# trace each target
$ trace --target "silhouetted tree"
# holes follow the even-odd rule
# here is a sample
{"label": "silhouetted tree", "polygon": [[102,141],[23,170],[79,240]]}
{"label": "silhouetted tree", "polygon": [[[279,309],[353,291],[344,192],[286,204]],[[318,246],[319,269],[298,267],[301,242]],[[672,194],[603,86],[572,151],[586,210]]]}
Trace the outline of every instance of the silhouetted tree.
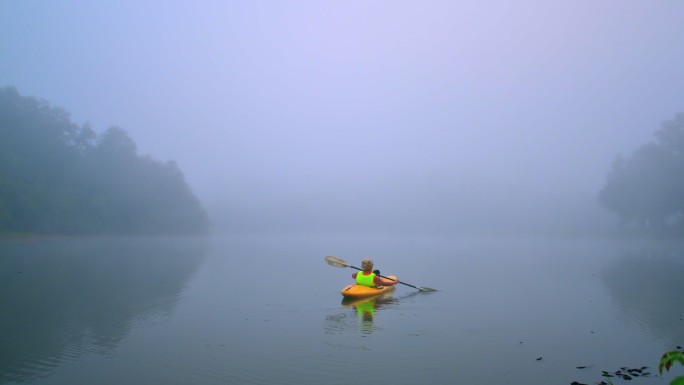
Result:
{"label": "silhouetted tree", "polygon": [[185,181],[182,173],[174,163],[161,163],[149,157],[138,156],[136,144],[122,128],[111,127],[98,137],[88,125],[80,127],[72,123],[67,112],[58,108],[52,108],[47,102],[21,96],[14,88],[0,89],[0,232],[71,233],[160,234],[200,233],[208,229],[208,219],[200,204]]}
{"label": "silhouetted tree", "polygon": [[606,208],[618,214],[624,223],[635,222],[643,228],[656,232],[671,230],[680,231],[684,226],[684,114],[677,114],[673,120],[664,123],[661,129],[655,132],[656,140],[641,146],[629,159],[618,155],[608,175],[606,184],[599,194],[599,201]]}

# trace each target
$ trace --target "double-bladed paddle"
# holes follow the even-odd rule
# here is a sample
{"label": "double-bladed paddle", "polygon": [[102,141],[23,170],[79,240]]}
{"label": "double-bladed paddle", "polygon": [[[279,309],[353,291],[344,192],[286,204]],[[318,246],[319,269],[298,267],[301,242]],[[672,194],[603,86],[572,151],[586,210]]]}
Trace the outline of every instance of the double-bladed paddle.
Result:
{"label": "double-bladed paddle", "polygon": [[[344,268],[349,267],[360,271],[364,271],[362,269],[348,264],[346,261],[341,258],[333,256],[326,256],[325,261],[330,265],[334,267]],[[404,282],[399,280],[399,283],[416,289],[422,292],[431,292],[438,291],[435,289],[415,286]],[[379,276],[383,278],[388,279],[392,281],[396,281],[394,279],[377,274]]]}

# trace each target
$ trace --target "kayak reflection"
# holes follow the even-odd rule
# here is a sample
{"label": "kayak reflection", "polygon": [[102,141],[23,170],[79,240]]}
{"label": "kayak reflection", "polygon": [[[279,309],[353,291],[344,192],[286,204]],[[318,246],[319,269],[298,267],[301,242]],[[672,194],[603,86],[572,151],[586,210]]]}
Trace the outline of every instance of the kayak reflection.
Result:
{"label": "kayak reflection", "polygon": [[360,330],[363,334],[369,334],[379,329],[372,324],[376,315],[381,313],[381,310],[385,310],[399,306],[401,302],[422,294],[419,292],[414,292],[397,296],[394,293],[390,292],[378,296],[356,299],[346,298],[342,300],[341,307],[344,311],[334,311],[326,316],[324,325],[325,333],[330,334],[343,334],[348,332]]}
{"label": "kayak reflection", "polygon": [[355,309],[360,323],[361,329],[364,332],[369,333],[373,332],[374,328],[373,322],[377,311],[381,309],[385,305],[396,302],[393,296],[393,290],[373,297],[356,299],[354,298],[344,298],[341,304],[346,307]]}

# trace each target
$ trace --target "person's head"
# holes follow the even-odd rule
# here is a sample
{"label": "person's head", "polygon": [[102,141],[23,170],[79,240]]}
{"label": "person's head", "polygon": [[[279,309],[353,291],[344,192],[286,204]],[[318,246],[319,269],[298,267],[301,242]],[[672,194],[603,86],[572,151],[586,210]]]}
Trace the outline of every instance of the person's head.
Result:
{"label": "person's head", "polygon": [[372,259],[368,258],[366,258],[361,262],[361,266],[364,271],[368,271],[372,270],[373,266],[373,262]]}

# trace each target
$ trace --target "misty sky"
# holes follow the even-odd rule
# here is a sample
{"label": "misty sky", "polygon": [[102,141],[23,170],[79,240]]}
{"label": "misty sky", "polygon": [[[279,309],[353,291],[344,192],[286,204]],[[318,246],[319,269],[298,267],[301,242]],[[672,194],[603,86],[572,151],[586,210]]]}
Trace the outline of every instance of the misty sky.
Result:
{"label": "misty sky", "polygon": [[21,94],[42,98],[69,111],[77,124],[89,123],[98,133],[115,124],[126,129],[138,145],[140,153],[162,160],[176,160],[200,199],[211,209],[224,209],[234,218],[278,216],[282,226],[325,225],[326,221],[435,222],[453,225],[477,216],[497,217],[534,203],[546,210],[554,205],[567,205],[571,196],[593,200],[616,153],[627,154],[652,138],[652,133],[684,107],[684,1],[297,1],[76,1],[0,0],[0,86],[15,86]]}

